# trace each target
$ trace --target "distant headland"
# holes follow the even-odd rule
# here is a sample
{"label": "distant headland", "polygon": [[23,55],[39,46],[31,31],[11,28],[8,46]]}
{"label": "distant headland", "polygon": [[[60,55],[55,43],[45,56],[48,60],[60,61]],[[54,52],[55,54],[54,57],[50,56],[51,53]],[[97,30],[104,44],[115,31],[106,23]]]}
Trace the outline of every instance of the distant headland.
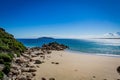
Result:
{"label": "distant headland", "polygon": [[40,37],[37,39],[54,39],[56,38],[48,37]]}

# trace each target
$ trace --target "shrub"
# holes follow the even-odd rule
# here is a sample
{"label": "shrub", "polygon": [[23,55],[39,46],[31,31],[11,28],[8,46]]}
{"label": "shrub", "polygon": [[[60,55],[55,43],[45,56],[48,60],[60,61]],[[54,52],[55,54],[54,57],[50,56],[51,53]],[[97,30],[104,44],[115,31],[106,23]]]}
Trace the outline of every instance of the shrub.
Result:
{"label": "shrub", "polygon": [[0,55],[0,59],[3,59],[4,62],[11,62],[12,60],[12,59],[8,54],[2,53]]}
{"label": "shrub", "polygon": [[5,65],[5,66],[2,71],[7,75],[10,71],[10,66],[9,65]]}
{"label": "shrub", "polygon": [[15,54],[9,53],[8,52],[8,56],[12,57],[10,58],[13,59],[14,55]]}
{"label": "shrub", "polygon": [[20,57],[20,53],[14,53],[18,56],[16,57]]}
{"label": "shrub", "polygon": [[0,59],[0,64],[4,64],[4,60],[2,59]]}
{"label": "shrub", "polygon": [[22,43],[17,41],[14,37],[14,36],[8,33],[2,28],[0,28],[0,52],[11,52],[15,53],[16,52],[20,53],[25,51],[26,49],[26,48]]}
{"label": "shrub", "polygon": [[1,70],[0,72],[0,79],[3,79],[4,75],[4,74]]}
{"label": "shrub", "polygon": [[9,67],[11,66],[10,62],[4,62],[5,67],[6,66],[10,66]]}

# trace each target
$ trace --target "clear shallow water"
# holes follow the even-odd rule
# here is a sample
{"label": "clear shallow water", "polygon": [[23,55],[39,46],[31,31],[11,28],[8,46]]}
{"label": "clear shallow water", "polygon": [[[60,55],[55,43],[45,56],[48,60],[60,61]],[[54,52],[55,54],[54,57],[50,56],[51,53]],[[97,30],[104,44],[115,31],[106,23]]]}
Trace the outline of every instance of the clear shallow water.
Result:
{"label": "clear shallow water", "polygon": [[37,47],[35,46],[40,47],[44,44],[48,44],[47,43],[55,41],[59,43],[64,44],[68,46],[69,46],[70,49],[69,50],[80,52],[84,53],[88,53],[102,55],[113,55],[120,56],[120,38],[119,40],[115,39],[92,39],[88,40],[78,39],[19,39],[17,40],[21,42],[27,47]]}

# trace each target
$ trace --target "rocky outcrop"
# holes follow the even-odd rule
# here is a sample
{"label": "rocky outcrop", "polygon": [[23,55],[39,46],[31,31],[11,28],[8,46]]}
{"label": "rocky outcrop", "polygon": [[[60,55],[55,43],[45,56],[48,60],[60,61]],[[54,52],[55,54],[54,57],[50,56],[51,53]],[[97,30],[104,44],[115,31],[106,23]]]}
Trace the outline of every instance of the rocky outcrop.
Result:
{"label": "rocky outcrop", "polygon": [[[37,68],[40,68],[39,64],[41,64],[45,62],[44,60],[49,57],[45,56],[52,53],[52,50],[58,50],[56,51],[67,49],[65,48],[69,48],[68,47],[62,44],[59,44],[55,42],[53,42],[42,46],[41,48],[39,47],[29,48],[23,53],[21,53],[20,57],[17,57],[15,54],[15,57],[14,57],[12,62],[10,71],[8,75],[9,79],[14,80],[33,80],[36,75]],[[53,62],[53,64],[60,64],[57,62]],[[50,78],[49,80],[55,80],[54,78]],[[42,78],[42,80],[47,80],[44,78]]]}
{"label": "rocky outcrop", "polygon": [[68,48],[68,46],[61,44],[60,44],[56,42],[52,42],[48,44],[44,44],[42,47],[42,50],[57,50],[58,51],[63,50]]}

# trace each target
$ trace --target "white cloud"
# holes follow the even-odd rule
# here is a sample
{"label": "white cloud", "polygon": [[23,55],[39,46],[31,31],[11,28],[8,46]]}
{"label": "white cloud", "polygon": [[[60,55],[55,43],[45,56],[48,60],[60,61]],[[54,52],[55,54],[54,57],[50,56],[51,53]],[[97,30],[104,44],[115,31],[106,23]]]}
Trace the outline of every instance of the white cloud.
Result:
{"label": "white cloud", "polygon": [[120,32],[115,32],[117,33],[108,33],[104,34],[104,37],[107,38],[120,38]]}

